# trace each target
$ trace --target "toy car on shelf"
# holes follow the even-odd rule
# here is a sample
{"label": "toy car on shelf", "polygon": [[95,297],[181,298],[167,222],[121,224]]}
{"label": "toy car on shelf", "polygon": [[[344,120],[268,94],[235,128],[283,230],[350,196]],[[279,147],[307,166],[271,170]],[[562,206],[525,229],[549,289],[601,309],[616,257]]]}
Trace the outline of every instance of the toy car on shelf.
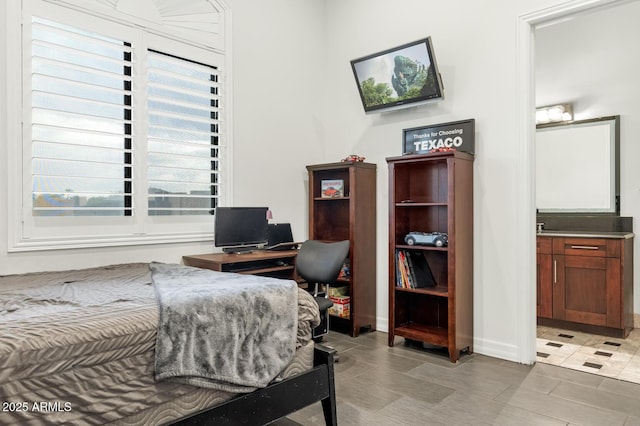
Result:
{"label": "toy car on shelf", "polygon": [[341,160],[341,162],[363,162],[365,159],[365,157],[360,156],[353,154],[350,155]]}
{"label": "toy car on shelf", "polygon": [[404,240],[407,245],[427,245],[431,246],[442,247],[448,245],[448,236],[446,233],[436,232],[420,232],[412,231],[406,235]]}

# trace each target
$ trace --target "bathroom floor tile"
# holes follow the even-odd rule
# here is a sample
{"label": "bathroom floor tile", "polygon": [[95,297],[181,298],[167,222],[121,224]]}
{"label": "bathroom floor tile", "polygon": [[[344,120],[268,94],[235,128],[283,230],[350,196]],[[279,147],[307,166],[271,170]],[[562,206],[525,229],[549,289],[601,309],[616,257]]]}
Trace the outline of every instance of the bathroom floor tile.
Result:
{"label": "bathroom floor tile", "polygon": [[554,365],[607,377],[636,383],[640,383],[640,330],[633,330],[627,339],[614,338],[547,327],[538,327],[536,349],[538,362]]}

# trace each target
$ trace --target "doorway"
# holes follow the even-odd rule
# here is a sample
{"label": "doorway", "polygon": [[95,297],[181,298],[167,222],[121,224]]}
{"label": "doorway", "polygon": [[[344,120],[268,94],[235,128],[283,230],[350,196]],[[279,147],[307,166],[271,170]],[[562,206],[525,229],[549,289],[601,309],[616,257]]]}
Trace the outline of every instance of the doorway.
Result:
{"label": "doorway", "polygon": [[519,127],[520,131],[518,159],[517,192],[519,197],[516,202],[516,232],[523,249],[517,260],[521,287],[518,295],[519,305],[525,308],[520,313],[520,331],[518,339],[519,361],[530,364],[536,361],[536,307],[535,220],[535,127],[532,111],[536,104],[536,77],[534,72],[535,56],[535,40],[536,32],[552,25],[560,25],[565,21],[582,14],[597,13],[609,8],[637,1],[585,0],[576,0],[521,16],[518,28],[518,81],[520,90],[518,107],[520,120]]}

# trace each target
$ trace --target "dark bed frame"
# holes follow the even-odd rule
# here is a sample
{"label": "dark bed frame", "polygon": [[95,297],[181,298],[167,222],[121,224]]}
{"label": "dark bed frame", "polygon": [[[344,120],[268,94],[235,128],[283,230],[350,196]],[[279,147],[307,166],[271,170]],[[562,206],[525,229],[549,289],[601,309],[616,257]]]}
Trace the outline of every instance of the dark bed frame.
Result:
{"label": "dark bed frame", "polygon": [[316,343],[314,350],[314,367],[307,371],[247,394],[241,394],[224,403],[201,411],[176,421],[172,425],[190,426],[201,425],[266,425],[274,421],[316,402],[321,400],[326,426],[337,426],[337,418],[334,373],[334,362],[335,350]]}

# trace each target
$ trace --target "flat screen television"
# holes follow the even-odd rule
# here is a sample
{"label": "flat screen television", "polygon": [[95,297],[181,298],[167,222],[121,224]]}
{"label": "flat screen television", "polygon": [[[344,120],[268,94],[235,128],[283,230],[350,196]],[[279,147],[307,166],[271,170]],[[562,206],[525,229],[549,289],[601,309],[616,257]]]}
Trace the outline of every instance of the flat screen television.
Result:
{"label": "flat screen television", "polygon": [[215,209],[214,222],[214,243],[216,247],[222,247],[224,252],[236,252],[249,251],[256,248],[260,245],[267,243],[267,229],[268,231],[267,207],[218,207]]}
{"label": "flat screen television", "polygon": [[351,65],[357,84],[361,100],[366,113],[379,112],[409,107],[437,100],[444,99],[444,94],[442,80],[438,68],[432,44],[431,37],[422,39],[360,58],[351,61]]}

